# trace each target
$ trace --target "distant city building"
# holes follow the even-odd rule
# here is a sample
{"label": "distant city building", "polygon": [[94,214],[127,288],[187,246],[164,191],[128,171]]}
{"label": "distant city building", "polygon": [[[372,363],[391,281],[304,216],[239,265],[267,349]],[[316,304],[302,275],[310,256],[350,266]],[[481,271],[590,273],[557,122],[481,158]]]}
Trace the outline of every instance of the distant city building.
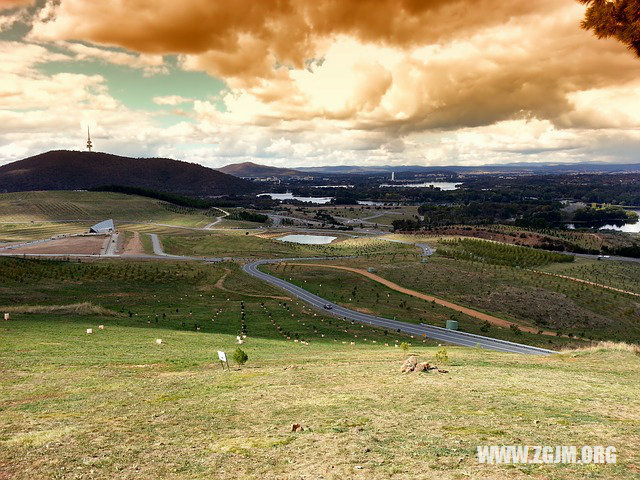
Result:
{"label": "distant city building", "polygon": [[395,181],[395,172],[391,172],[391,181]]}
{"label": "distant city building", "polygon": [[89,233],[112,233],[115,229],[114,223],[112,219],[110,219],[98,223],[93,226],[89,228]]}

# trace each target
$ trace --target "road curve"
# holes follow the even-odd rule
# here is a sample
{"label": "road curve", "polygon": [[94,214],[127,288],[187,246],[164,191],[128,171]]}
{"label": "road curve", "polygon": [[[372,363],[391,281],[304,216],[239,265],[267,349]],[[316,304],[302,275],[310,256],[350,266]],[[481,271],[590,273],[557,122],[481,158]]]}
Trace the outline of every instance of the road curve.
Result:
{"label": "road curve", "polygon": [[[289,282],[259,270],[260,265],[289,261],[311,260],[311,258],[290,258],[288,259],[277,259],[259,260],[248,263],[243,266],[243,271],[250,275],[266,282],[283,290],[325,313],[350,321],[366,324],[419,336],[425,336],[432,339],[462,346],[479,347],[502,352],[541,355],[549,355],[557,352],[550,350],[477,335],[424,324],[413,324],[362,313],[348,309],[309,292]],[[332,309],[324,309],[325,305],[331,305]]]}

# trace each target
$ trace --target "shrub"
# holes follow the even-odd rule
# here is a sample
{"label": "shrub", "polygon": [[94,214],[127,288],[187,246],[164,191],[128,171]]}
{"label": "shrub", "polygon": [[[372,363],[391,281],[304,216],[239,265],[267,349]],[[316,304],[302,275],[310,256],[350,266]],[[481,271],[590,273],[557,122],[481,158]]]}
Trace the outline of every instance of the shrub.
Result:
{"label": "shrub", "polygon": [[240,365],[244,365],[248,360],[248,355],[242,349],[238,348],[237,348],[234,353],[232,357],[235,362]]}
{"label": "shrub", "polygon": [[447,351],[445,347],[440,347],[442,348],[439,348],[435,355],[435,359],[436,363],[441,364],[447,364],[449,360]]}
{"label": "shrub", "polygon": [[517,335],[521,335],[522,333],[522,332],[518,326],[514,324],[512,324],[511,323],[510,328],[513,332],[513,333]]}
{"label": "shrub", "polygon": [[409,346],[407,342],[402,342],[400,345],[400,347],[405,353],[408,352],[409,348]]}

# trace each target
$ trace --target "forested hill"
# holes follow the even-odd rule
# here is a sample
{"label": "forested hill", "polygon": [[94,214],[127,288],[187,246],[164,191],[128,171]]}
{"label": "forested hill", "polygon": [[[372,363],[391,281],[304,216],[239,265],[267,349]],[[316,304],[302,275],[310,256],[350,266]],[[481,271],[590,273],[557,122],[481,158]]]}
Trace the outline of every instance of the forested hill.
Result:
{"label": "forested hill", "polygon": [[105,185],[119,185],[140,187],[191,196],[212,196],[251,191],[255,188],[251,182],[196,164],[165,158],[133,158],[97,152],[60,151],[51,151],[18,161],[0,167],[0,192],[28,191],[33,190],[70,190],[87,189]]}

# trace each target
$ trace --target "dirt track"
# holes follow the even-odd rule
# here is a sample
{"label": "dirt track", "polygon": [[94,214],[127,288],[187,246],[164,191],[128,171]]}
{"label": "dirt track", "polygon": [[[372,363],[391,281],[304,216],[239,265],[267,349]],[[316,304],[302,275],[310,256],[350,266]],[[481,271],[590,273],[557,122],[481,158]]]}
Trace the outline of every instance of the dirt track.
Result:
{"label": "dirt track", "polygon": [[145,252],[144,247],[141,241],[139,232],[134,232],[132,237],[127,241],[124,247],[122,254],[125,255],[131,255],[144,254]]}
{"label": "dirt track", "polygon": [[[427,301],[446,307],[482,321],[486,321],[497,326],[508,328],[512,325],[516,325],[520,330],[531,333],[538,333],[540,330],[536,328],[519,325],[494,316],[489,315],[451,302],[403,287],[380,276],[363,269],[341,266],[322,264],[298,263],[289,263],[285,265],[305,266],[337,269],[348,271],[362,275],[372,280],[382,284],[393,290]],[[542,335],[557,336],[557,332],[546,331],[542,331]]]}

